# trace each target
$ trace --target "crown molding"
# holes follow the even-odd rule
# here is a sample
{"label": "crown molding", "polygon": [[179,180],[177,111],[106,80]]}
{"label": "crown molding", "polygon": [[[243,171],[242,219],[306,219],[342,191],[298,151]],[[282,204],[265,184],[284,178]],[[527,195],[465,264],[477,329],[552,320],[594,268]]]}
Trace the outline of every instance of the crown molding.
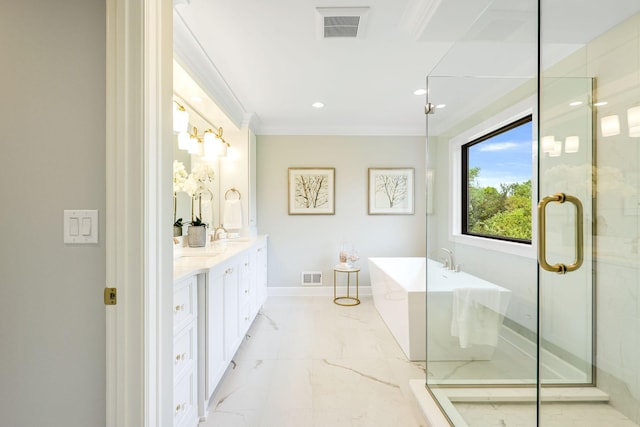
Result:
{"label": "crown molding", "polygon": [[417,136],[426,137],[426,123],[424,127],[403,128],[393,127],[346,127],[324,126],[315,126],[311,127],[307,126],[302,127],[280,126],[261,126],[256,135],[315,135],[320,136],[324,135],[331,136]]}
{"label": "crown molding", "polygon": [[[174,25],[174,57],[188,72],[191,76],[224,113],[235,126],[239,128],[243,124],[248,113],[244,108],[211,59],[207,54],[176,8],[174,8],[173,13],[174,17],[173,21]],[[188,4],[189,0],[185,0]]]}

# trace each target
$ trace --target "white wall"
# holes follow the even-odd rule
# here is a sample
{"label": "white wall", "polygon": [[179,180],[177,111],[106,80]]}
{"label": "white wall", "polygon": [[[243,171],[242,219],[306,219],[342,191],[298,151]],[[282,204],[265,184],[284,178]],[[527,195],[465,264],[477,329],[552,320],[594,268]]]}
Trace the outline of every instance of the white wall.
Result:
{"label": "white wall", "polygon": [[[361,258],[357,265],[361,266],[360,281],[361,285],[370,285],[366,257],[379,256],[425,256],[425,186],[424,181],[425,137],[369,136],[257,136],[257,200],[258,232],[269,234],[269,286],[299,286],[301,271],[323,271],[323,286],[333,286],[333,266],[338,263],[339,246],[344,240],[353,243]],[[288,167],[335,167],[335,215],[288,215],[287,193]],[[368,167],[415,167],[415,215],[367,215]]]}
{"label": "white wall", "polygon": [[26,0],[18,2],[4,2],[0,19],[0,54],[3,64],[0,111],[2,178],[0,182],[0,221],[2,238],[0,242],[0,343],[0,404],[1,424],[8,426],[104,426],[105,402],[105,312],[102,300],[105,272],[104,240],[97,245],[73,246],[63,244],[63,209],[98,209],[101,221],[100,236],[104,234],[105,181],[105,2],[101,0],[65,0],[55,1]]}

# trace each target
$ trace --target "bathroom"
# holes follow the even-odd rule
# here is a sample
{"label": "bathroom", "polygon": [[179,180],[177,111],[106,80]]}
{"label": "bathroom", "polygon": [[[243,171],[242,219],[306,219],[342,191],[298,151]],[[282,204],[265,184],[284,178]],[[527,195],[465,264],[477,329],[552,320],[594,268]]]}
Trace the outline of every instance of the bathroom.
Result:
{"label": "bathroom", "polygon": [[[462,71],[444,61],[437,67],[425,69],[420,85],[429,77],[430,103],[448,103],[454,113],[457,106],[444,98],[462,88],[483,106],[473,120],[459,110],[454,124],[447,124],[446,108],[424,118],[424,98],[415,97],[416,114],[429,122],[427,145],[421,132],[372,137],[349,135],[332,128],[308,137],[259,135],[257,174],[258,228],[271,237],[269,275],[274,289],[299,287],[301,270],[323,270],[324,285],[306,291],[327,292],[340,243],[350,241],[359,251],[363,296],[370,278],[366,264],[367,257],[429,256],[442,264],[447,248],[462,272],[512,290],[503,325],[523,337],[517,358],[498,358],[506,364],[474,372],[481,362],[465,363],[463,370],[432,361],[429,378],[418,379],[427,398],[451,418],[475,412],[474,401],[464,407],[451,396],[461,383],[470,392],[514,393],[513,382],[529,402],[508,407],[498,404],[497,425],[505,425],[508,410],[516,408],[545,426],[545,414],[559,408],[555,403],[535,405],[538,365],[536,344],[541,342],[542,373],[570,373],[570,388],[595,385],[610,402],[605,405],[638,425],[638,365],[637,129],[633,126],[635,106],[639,105],[637,21],[611,20],[612,11],[637,20],[637,2],[564,2],[572,11],[554,11],[557,1],[541,1],[542,87],[537,91],[537,47],[467,62],[467,66],[486,65],[524,55],[531,61],[509,74]],[[12,206],[23,206],[30,216],[7,209],[2,221],[7,224],[3,250],[3,276],[13,284],[3,299],[4,374],[8,388],[3,408],[7,422],[20,426],[26,418],[43,425],[73,425],[72,412],[79,425],[89,425],[106,410],[107,425],[136,425],[172,417],[171,391],[154,385],[167,382],[172,363],[159,355],[172,350],[157,329],[171,321],[171,231],[163,224],[171,224],[170,153],[157,145],[155,135],[170,132],[168,123],[160,127],[153,118],[169,116],[172,90],[153,92],[168,74],[154,72],[134,39],[130,50],[119,44],[113,22],[129,25],[133,34],[145,27],[145,42],[160,52],[171,52],[171,39],[158,37],[161,18],[135,22],[143,13],[135,9],[125,21],[111,6],[127,2],[109,1],[105,12],[103,2],[65,2],[65,17],[56,7],[34,2],[13,3],[2,30],[6,38],[18,36],[43,49],[36,55],[25,55],[19,44],[5,46],[7,56],[17,71],[7,81],[8,109],[7,138],[21,144],[3,144],[8,175],[24,177],[28,185],[22,187],[6,180],[5,200]],[[537,256],[473,247],[449,235],[449,141],[475,125],[491,121],[510,106],[540,94],[542,105],[538,141],[550,136],[560,142],[561,154],[542,148],[531,170],[540,171],[535,201],[559,191],[579,195],[583,205],[583,262],[578,270],[559,275],[538,269]],[[286,167],[307,165],[336,167],[336,212],[334,216],[288,217],[286,202]],[[367,216],[367,167],[384,167],[388,165],[415,168],[415,215]],[[577,223],[569,204],[547,204],[547,261],[571,265],[576,259],[573,229]],[[62,210],[71,208],[100,209],[100,242],[98,246],[62,246]],[[480,50],[463,42],[474,39],[509,41],[489,27],[483,33],[467,34],[450,53],[467,59]],[[118,306],[106,308],[106,324],[102,295],[104,286],[118,286]],[[568,55],[565,61],[546,63],[545,41],[562,36],[551,52]],[[517,35],[537,45],[537,23],[529,20],[528,32]],[[543,392],[558,390],[559,376],[543,376]],[[542,172],[574,171],[580,185],[551,173]],[[24,187],[55,196],[43,203],[35,193],[25,197]],[[48,108],[40,127],[33,124],[39,105]],[[525,21],[538,10],[520,2]],[[585,29],[600,28],[589,41],[579,38]],[[297,223],[296,234],[288,235],[285,219]],[[305,233],[305,252],[293,239]],[[131,66],[118,68],[118,51]],[[564,279],[580,281],[579,287],[562,285]],[[579,150],[566,149],[579,136]],[[82,68],[76,66],[79,57],[90,58]],[[496,354],[507,354],[501,338]],[[23,173],[28,158],[34,174]],[[162,66],[170,68],[173,54],[169,54]],[[383,148],[368,153],[371,142]],[[563,188],[546,185],[545,176]],[[159,112],[157,99],[168,100]],[[109,91],[104,91],[105,64]],[[596,165],[597,181],[588,172]],[[398,65],[381,57],[377,63]],[[157,182],[158,170],[168,181]],[[526,343],[534,343],[529,351],[521,351]],[[38,93],[26,102],[24,93]],[[43,127],[51,136],[42,140]],[[560,241],[562,252],[551,246]],[[33,412],[34,400],[42,410]],[[393,154],[379,157],[382,149]]]}
{"label": "bathroom", "polygon": [[[637,325],[637,216],[637,155],[634,143],[638,130],[631,113],[638,104],[638,60],[637,9],[622,0],[617,17],[595,24],[596,8],[570,24],[558,18],[567,12],[543,0],[540,5],[540,35],[538,31],[538,2],[524,1],[508,9],[502,2],[489,2],[473,26],[469,16],[469,26],[426,77],[427,103],[448,105],[428,115],[426,152],[420,139],[407,136],[339,136],[326,131],[321,135],[257,135],[257,214],[260,227],[270,234],[269,285],[274,294],[323,292],[319,289],[297,289],[301,270],[321,270],[328,285],[338,246],[346,240],[356,245],[361,258],[426,256],[442,264],[446,249],[452,252],[452,268],[510,291],[507,305],[503,314],[501,335],[490,359],[431,357],[427,346],[427,395],[417,398],[435,401],[454,425],[464,426],[462,418],[479,409],[473,405],[487,392],[495,392],[495,407],[505,400],[523,400],[522,413],[545,426],[545,410],[558,410],[554,391],[583,393],[585,389],[599,390],[595,396],[585,396],[583,405],[603,403],[638,424],[636,411],[639,382],[637,331],[610,327],[617,324]],[[459,150],[469,140],[530,114],[532,146],[528,166],[532,181],[531,236],[525,243],[465,236],[460,229],[460,178],[451,171],[460,171]],[[282,184],[287,166],[334,166],[337,172],[336,217],[305,218],[286,216],[287,188]],[[366,215],[366,192],[352,190],[366,188],[367,167],[400,165],[415,168],[416,178],[416,216],[380,217]],[[582,215],[579,219],[570,203],[549,202],[541,214],[549,212],[544,243],[549,264],[581,265],[563,275],[538,269],[540,213],[535,209],[539,199],[560,192],[575,195],[582,203]],[[545,391],[550,390],[549,405],[536,405],[537,384]],[[448,391],[461,388],[469,391],[463,408]],[[512,27],[488,30],[496,20],[510,20]],[[617,132],[603,129],[615,115],[619,120]],[[366,262],[362,262],[361,283],[371,282]],[[298,250],[295,235],[314,243]],[[427,328],[443,328],[427,318]],[[584,27],[595,28],[588,36],[581,33]],[[497,409],[495,422],[506,418]],[[427,242],[410,237],[425,234]],[[581,256],[575,244],[580,233]],[[610,52],[611,57],[600,58],[602,52]],[[551,146],[542,145],[552,137]]]}

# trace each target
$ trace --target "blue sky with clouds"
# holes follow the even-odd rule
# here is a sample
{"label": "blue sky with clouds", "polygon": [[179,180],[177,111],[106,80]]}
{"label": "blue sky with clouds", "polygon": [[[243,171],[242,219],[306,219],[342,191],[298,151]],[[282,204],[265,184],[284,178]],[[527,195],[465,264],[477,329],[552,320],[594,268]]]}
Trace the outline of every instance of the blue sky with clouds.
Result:
{"label": "blue sky with clouds", "polygon": [[470,147],[468,154],[469,168],[480,167],[480,171],[477,181],[481,188],[491,186],[499,190],[501,183],[507,184],[517,182],[523,182],[531,179],[532,171],[532,122],[530,121],[515,128]]}

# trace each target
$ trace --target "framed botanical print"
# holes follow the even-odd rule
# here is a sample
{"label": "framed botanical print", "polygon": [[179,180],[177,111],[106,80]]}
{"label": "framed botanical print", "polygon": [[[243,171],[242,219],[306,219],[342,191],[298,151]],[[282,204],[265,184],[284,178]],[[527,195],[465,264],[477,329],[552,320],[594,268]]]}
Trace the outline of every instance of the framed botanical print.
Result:
{"label": "framed botanical print", "polygon": [[292,167],[288,169],[288,211],[289,215],[331,215],[335,214],[335,168],[305,167]]}
{"label": "framed botanical print", "polygon": [[383,214],[414,214],[414,168],[369,168],[368,187],[368,212],[370,215]]}

